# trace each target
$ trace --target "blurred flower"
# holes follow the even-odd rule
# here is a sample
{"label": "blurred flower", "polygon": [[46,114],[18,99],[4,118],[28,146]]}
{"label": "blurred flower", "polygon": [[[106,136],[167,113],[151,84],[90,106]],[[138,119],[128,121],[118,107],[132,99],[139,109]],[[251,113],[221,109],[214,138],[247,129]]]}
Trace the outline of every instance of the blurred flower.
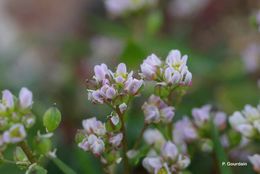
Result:
{"label": "blurred flower", "polygon": [[143,137],[144,137],[145,142],[149,145],[154,145],[155,148],[160,149],[165,142],[165,139],[161,133],[161,132],[156,129],[147,129],[144,133]]}
{"label": "blurred flower", "polygon": [[260,33],[260,9],[256,14],[256,21],[258,26],[258,30]]}
{"label": "blurred flower", "polygon": [[172,0],[169,5],[169,11],[171,15],[181,17],[187,17],[194,16],[196,15],[206,7],[210,1],[211,0],[185,0],[187,1],[179,0]]}
{"label": "blurred flower", "polygon": [[227,116],[226,113],[222,112],[216,112],[213,120],[214,123],[218,128],[223,129],[226,127]]}
{"label": "blurred flower", "polygon": [[31,107],[33,102],[33,96],[31,91],[26,88],[22,88],[20,91],[19,96],[19,100],[21,108],[25,109]]}
{"label": "blurred flower", "polygon": [[260,134],[260,110],[258,105],[258,108],[253,107],[250,105],[246,105],[244,108],[244,110],[240,112],[237,111],[233,113],[234,114],[229,117],[229,123],[231,124],[232,128],[236,130],[242,134],[244,136],[248,138],[254,138],[256,134]]}
{"label": "blurred flower", "polygon": [[6,106],[8,108],[13,108],[14,106],[14,101],[12,93],[8,90],[4,90],[3,92],[2,90],[2,101],[5,107]]}
{"label": "blurred flower", "polygon": [[174,124],[173,135],[174,142],[178,144],[195,140],[198,136],[197,131],[192,123],[188,117],[184,117],[184,118],[178,121]]}
{"label": "blurred flower", "polygon": [[167,142],[163,145],[163,146],[161,150],[162,157],[166,160],[170,160],[172,161],[176,160],[176,159],[178,155],[178,151],[176,145],[169,141]]}
{"label": "blurred flower", "polygon": [[97,120],[96,117],[92,117],[94,118],[90,118],[82,121],[82,123],[83,127],[87,134],[96,134],[98,136],[102,136],[106,133],[106,129],[104,124],[100,121]]}
{"label": "blurred flower", "polygon": [[146,123],[157,123],[161,121],[165,123],[167,123],[171,122],[174,116],[174,107],[168,106],[164,101],[160,99],[160,97],[153,95],[151,95],[148,100],[147,103],[146,101],[142,107],[142,108],[144,112],[145,120]]}
{"label": "blurred flower", "polygon": [[97,80],[98,82],[102,82],[106,80],[106,76],[109,76],[109,72],[107,66],[108,65],[102,64],[100,65],[96,65],[94,68],[94,72],[95,74],[93,78]]}
{"label": "blurred flower", "polygon": [[123,134],[121,133],[115,135],[111,137],[110,136],[109,142],[115,147],[119,147],[121,143],[123,138]]}
{"label": "blurred flower", "polygon": [[190,163],[190,158],[187,158],[189,157],[182,155],[180,155],[178,156],[177,167],[182,170],[188,167]]}
{"label": "blurred flower", "polygon": [[141,70],[143,78],[147,80],[153,80],[157,79],[157,74],[161,65],[162,64],[160,59],[154,54],[152,54],[146,58],[143,62],[140,67],[141,67]]}
{"label": "blurred flower", "polygon": [[123,103],[119,105],[120,112],[123,113],[126,111],[127,107],[128,106],[124,103]]}
{"label": "blurred flower", "polygon": [[200,108],[196,108],[192,109],[192,115],[194,119],[196,125],[199,127],[203,126],[205,123],[209,121],[210,115],[211,106],[210,105],[206,105]]}
{"label": "blurred flower", "polygon": [[132,77],[128,78],[128,79],[125,84],[125,90],[130,94],[135,95],[140,91],[138,90],[142,87],[143,83],[143,80],[139,80]]}
{"label": "blurred flower", "polygon": [[258,172],[260,172],[260,155],[259,154],[255,154],[253,155],[248,157],[249,161],[251,162],[253,166],[255,171]]}
{"label": "blurred flower", "polygon": [[157,174],[158,172],[163,166],[161,159],[158,157],[147,157],[143,159],[142,164],[145,169],[150,173],[152,173]]}
{"label": "blurred flower", "polygon": [[24,126],[21,124],[15,124],[11,126],[11,128],[3,133],[3,141],[6,143],[16,143],[20,142],[24,140],[26,136],[26,132]]}
{"label": "blurred flower", "polygon": [[250,73],[252,73],[256,71],[259,67],[260,63],[260,45],[257,43],[253,43],[249,44],[243,51],[242,54],[242,59],[244,63],[246,71]]}
{"label": "blurred flower", "polygon": [[156,5],[156,4],[158,0],[105,0],[105,4],[106,8],[111,15],[114,16],[120,16],[127,13],[127,12],[136,11],[142,9],[142,8]]}

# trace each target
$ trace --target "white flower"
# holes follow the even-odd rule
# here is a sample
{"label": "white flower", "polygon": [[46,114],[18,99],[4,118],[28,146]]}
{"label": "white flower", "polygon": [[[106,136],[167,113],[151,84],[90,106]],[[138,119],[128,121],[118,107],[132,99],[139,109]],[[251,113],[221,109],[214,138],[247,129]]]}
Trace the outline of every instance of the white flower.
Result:
{"label": "white flower", "polygon": [[105,135],[106,131],[105,125],[100,121],[99,121],[94,117],[92,118],[90,118],[82,121],[83,128],[86,130],[87,134],[95,134],[99,136],[101,136]]}
{"label": "white flower", "polygon": [[247,121],[240,112],[237,111],[233,113],[234,114],[229,117],[229,122],[234,129],[237,129],[238,126],[242,124],[246,124],[247,122]]}
{"label": "white flower", "polygon": [[254,127],[250,124],[241,124],[237,126],[237,131],[238,131],[244,136],[249,138],[254,136],[256,132],[255,131]]}
{"label": "white flower", "polygon": [[156,173],[163,167],[162,160],[158,157],[147,157],[143,159],[142,164],[145,169],[150,173],[158,174]]}
{"label": "white flower", "polygon": [[245,116],[246,119],[250,122],[252,122],[256,120],[260,119],[260,111],[256,108],[255,108],[250,105],[246,105],[243,111],[242,112]]}
{"label": "white flower", "polygon": [[257,120],[253,122],[253,126],[257,129],[258,133],[260,133],[260,120]]}
{"label": "white flower", "polygon": [[192,109],[192,115],[194,119],[195,123],[198,127],[200,127],[204,125],[204,123],[208,122],[208,121],[210,117],[210,113],[211,107],[210,105],[206,105],[200,108],[196,108]]}
{"label": "white flower", "polygon": [[20,90],[19,97],[19,101],[21,108],[25,109],[31,107],[33,103],[33,96],[31,91],[24,87]]}
{"label": "white flower", "polygon": [[14,106],[14,101],[12,93],[8,90],[4,90],[3,92],[2,90],[2,101],[4,105],[8,108],[13,108]]}
{"label": "white flower", "polygon": [[6,143],[16,143],[20,142],[24,140],[26,136],[26,132],[24,126],[21,124],[15,124],[11,126],[11,128],[3,133],[3,141]]}
{"label": "white flower", "polygon": [[117,67],[117,69],[115,73],[113,75],[116,82],[117,83],[121,83],[121,84],[125,82],[128,77],[128,76],[132,76],[132,74],[133,72],[128,73],[131,75],[128,75],[126,65],[124,63],[120,63]]}
{"label": "white flower", "polygon": [[88,98],[91,102],[103,104],[104,103],[104,99],[101,91],[99,90],[94,91],[92,90],[87,91],[90,92],[88,94]]}
{"label": "white flower", "polygon": [[171,67],[172,67],[177,71],[181,71],[184,67],[185,69],[186,65],[188,57],[189,56],[185,55],[182,58],[180,51],[178,50],[171,50],[169,54],[166,59],[166,63]]}
{"label": "white flower", "polygon": [[99,82],[100,82],[104,81],[109,74],[109,71],[107,65],[103,64],[99,65],[96,65],[94,68],[94,74],[95,72],[94,79],[95,79]]}
{"label": "white flower", "polygon": [[144,78],[148,80],[154,80],[158,77],[156,76],[158,69],[161,65],[162,64],[160,59],[154,54],[152,54],[146,58],[143,62],[140,67],[141,67],[141,72],[143,73],[141,73]]}
{"label": "white flower", "polygon": [[174,85],[179,84],[179,83],[181,79],[181,74],[173,68],[172,67],[168,67],[168,69],[167,67],[164,73],[164,77],[167,84],[171,84]]}
{"label": "white flower", "polygon": [[174,107],[168,106],[170,107],[165,107],[160,110],[161,118],[161,120],[165,123],[169,123],[171,122],[173,118],[175,113],[174,112]]}
{"label": "white flower", "polygon": [[172,160],[172,161],[176,160],[176,159],[178,155],[178,150],[176,146],[176,145],[169,141],[167,142],[163,145],[163,146],[161,150],[161,155],[162,155],[164,159],[168,160]]}
{"label": "white flower", "polygon": [[100,94],[102,95],[104,99],[102,100],[107,99],[113,99],[116,95],[116,90],[112,87],[106,84],[102,86],[100,90]]}
{"label": "white flower", "polygon": [[260,172],[260,155],[259,154],[255,154],[253,155],[248,157],[249,161],[251,162],[253,166],[255,171],[258,172]]}
{"label": "white flower", "polygon": [[123,134],[121,133],[115,135],[111,137],[110,136],[109,142],[115,147],[121,146],[120,145],[121,143],[123,138]]}
{"label": "white flower", "polygon": [[155,148],[159,149],[165,142],[165,140],[163,136],[160,131],[159,131],[156,129],[147,129],[144,133],[143,137],[144,137],[145,142],[149,145],[154,145],[155,147]]}

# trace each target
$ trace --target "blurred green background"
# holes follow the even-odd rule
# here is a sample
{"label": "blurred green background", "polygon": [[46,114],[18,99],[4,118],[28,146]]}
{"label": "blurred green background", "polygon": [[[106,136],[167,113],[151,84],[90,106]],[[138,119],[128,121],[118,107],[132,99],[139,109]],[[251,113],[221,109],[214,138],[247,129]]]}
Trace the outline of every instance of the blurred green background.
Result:
{"label": "blurred green background", "polygon": [[[79,173],[96,174],[102,173],[101,169],[97,160],[87,153],[83,153],[74,142],[74,136],[77,129],[81,127],[81,120],[86,118],[95,116],[102,120],[110,113],[109,107],[92,105],[87,99],[85,80],[92,77],[94,64],[107,63],[112,70],[120,61],[126,63],[129,68],[137,71],[144,58],[153,53],[164,59],[171,49],[178,49],[189,56],[188,65],[193,75],[193,83],[177,110],[176,119],[184,115],[190,115],[192,107],[199,107],[204,104],[209,103],[230,114],[237,110],[241,110],[245,104],[258,105],[260,94],[257,82],[260,77],[260,34],[250,21],[250,17],[260,8],[260,3],[256,0],[247,1],[243,0],[160,0],[155,6],[127,12],[123,15],[115,16],[110,14],[102,0],[11,0],[0,0],[0,90],[11,89],[16,95],[21,87],[25,86],[34,92],[34,112],[38,113],[37,117],[40,121],[45,109],[56,103],[63,115],[62,123],[54,139],[58,150],[57,155],[67,163]],[[145,98],[136,98],[131,107],[129,114],[128,133],[130,144],[137,135],[143,123],[143,117],[140,107],[153,90],[148,87],[143,91]],[[208,156],[203,154],[197,154],[190,168],[196,173],[212,173],[212,162]],[[23,173],[18,168],[6,165],[0,165],[0,173]],[[62,172],[50,162],[46,162],[49,173],[58,174]],[[253,173],[250,169],[242,169],[237,173]],[[141,166],[134,173],[145,173]]]}

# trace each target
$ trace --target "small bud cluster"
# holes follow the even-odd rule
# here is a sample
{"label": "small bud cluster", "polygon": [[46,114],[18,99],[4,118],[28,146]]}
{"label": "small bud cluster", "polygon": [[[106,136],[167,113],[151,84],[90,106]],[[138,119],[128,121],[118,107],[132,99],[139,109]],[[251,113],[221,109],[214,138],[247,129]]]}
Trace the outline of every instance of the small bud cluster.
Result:
{"label": "small bud cluster", "polygon": [[9,90],[6,90],[2,91],[2,99],[0,103],[0,131],[2,132],[0,135],[0,146],[5,146],[3,145],[11,143],[13,144],[18,143],[24,140],[25,139],[27,134],[25,128],[29,128],[33,126],[35,122],[35,118],[31,111],[31,109],[33,101],[33,97],[31,91],[30,91],[26,88],[22,88],[19,94],[18,100]]}
{"label": "small bud cluster", "polygon": [[[104,152],[106,151],[107,152],[105,148],[106,145],[110,146],[116,149],[120,146],[123,138],[123,134],[119,132],[117,133],[107,132],[105,124],[93,117],[82,121],[82,124],[84,129],[80,131],[83,135],[83,136],[78,144],[79,147],[85,151],[89,151],[93,153],[94,155],[99,156]],[[116,116],[114,116],[110,119],[113,125],[117,126],[115,125],[119,124],[119,120],[116,120]]]}
{"label": "small bud cluster", "polygon": [[166,123],[170,123],[172,120],[174,116],[174,107],[168,106],[160,97],[153,95],[151,95],[148,100],[147,103],[146,101],[142,107],[142,108],[144,112],[145,120],[146,123],[157,123],[161,122]]}
{"label": "small bud cluster", "polygon": [[256,108],[250,105],[246,105],[244,108],[244,110],[240,112],[238,111],[234,112],[229,118],[229,122],[233,129],[234,129],[239,132],[245,137],[251,139],[255,139],[259,138],[260,132],[260,105]]}
{"label": "small bud cluster", "polygon": [[89,100],[93,102],[93,103],[97,103],[101,104],[108,103],[114,105],[115,103],[122,102],[123,99],[131,96],[135,96],[138,95],[140,90],[143,85],[143,80],[138,79],[133,77],[133,72],[132,70],[129,74],[127,71],[126,65],[124,63],[120,63],[117,67],[116,72],[111,72],[105,64],[97,65],[94,67],[94,71],[95,75],[93,77],[94,81],[90,84],[95,87],[94,88],[88,90],[89,94]]}
{"label": "small bud cluster", "polygon": [[[142,163],[144,168],[150,173],[161,173],[159,172],[170,174],[179,172],[187,168],[190,163],[190,161],[189,157],[180,153],[179,152],[177,147],[174,143],[170,141],[166,141],[161,139],[163,137],[159,136],[155,137],[151,136],[152,140],[152,141],[148,139],[146,137],[146,141],[148,140],[149,145],[151,143],[155,145],[159,143],[163,143],[161,147],[159,147],[153,146],[156,148],[149,152],[148,156],[143,159]],[[151,130],[155,132],[157,130]],[[159,135],[158,133],[157,131],[157,135]]]}
{"label": "small bud cluster", "polygon": [[180,120],[175,123],[174,125],[173,134],[173,138],[175,143],[183,148],[183,151],[186,151],[187,145],[191,143],[195,142],[199,143],[201,150],[204,151],[208,152],[212,150],[212,143],[210,134],[207,133],[210,132],[211,127],[211,120],[213,121],[212,122],[220,132],[226,128],[227,117],[225,113],[221,112],[220,111],[216,112],[211,111],[212,106],[208,105],[205,105],[200,108],[194,108],[192,111],[193,120],[187,117],[184,117]]}
{"label": "small bud cluster", "polygon": [[172,50],[168,55],[165,61],[166,62],[161,61],[154,53],[146,58],[141,65],[141,76],[146,80],[152,81],[156,81],[158,84],[166,86],[167,85],[174,86],[178,85],[187,86],[191,84],[192,79],[192,75],[190,71],[188,70],[187,63],[188,56],[187,55],[181,56],[181,54],[179,50]]}

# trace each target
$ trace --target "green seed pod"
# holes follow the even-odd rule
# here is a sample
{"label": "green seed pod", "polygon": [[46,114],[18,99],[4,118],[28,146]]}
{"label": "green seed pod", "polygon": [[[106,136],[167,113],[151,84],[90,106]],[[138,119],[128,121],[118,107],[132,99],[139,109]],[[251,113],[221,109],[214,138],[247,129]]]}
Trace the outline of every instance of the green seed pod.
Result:
{"label": "green seed pod", "polygon": [[46,128],[48,132],[53,132],[59,125],[61,121],[61,114],[59,110],[55,107],[52,107],[48,109],[45,113],[43,117],[43,123]]}
{"label": "green seed pod", "polygon": [[17,162],[23,162],[28,161],[27,157],[23,150],[19,147],[17,146],[14,152],[14,160]]}
{"label": "green seed pod", "polygon": [[41,139],[37,139],[35,143],[36,145],[37,152],[40,154],[43,154],[44,155],[51,151],[52,145],[52,143],[50,139],[46,138],[39,138]]}
{"label": "green seed pod", "polygon": [[83,132],[79,130],[76,134],[75,137],[75,142],[78,144],[82,142],[84,138],[85,140],[86,137]]}

